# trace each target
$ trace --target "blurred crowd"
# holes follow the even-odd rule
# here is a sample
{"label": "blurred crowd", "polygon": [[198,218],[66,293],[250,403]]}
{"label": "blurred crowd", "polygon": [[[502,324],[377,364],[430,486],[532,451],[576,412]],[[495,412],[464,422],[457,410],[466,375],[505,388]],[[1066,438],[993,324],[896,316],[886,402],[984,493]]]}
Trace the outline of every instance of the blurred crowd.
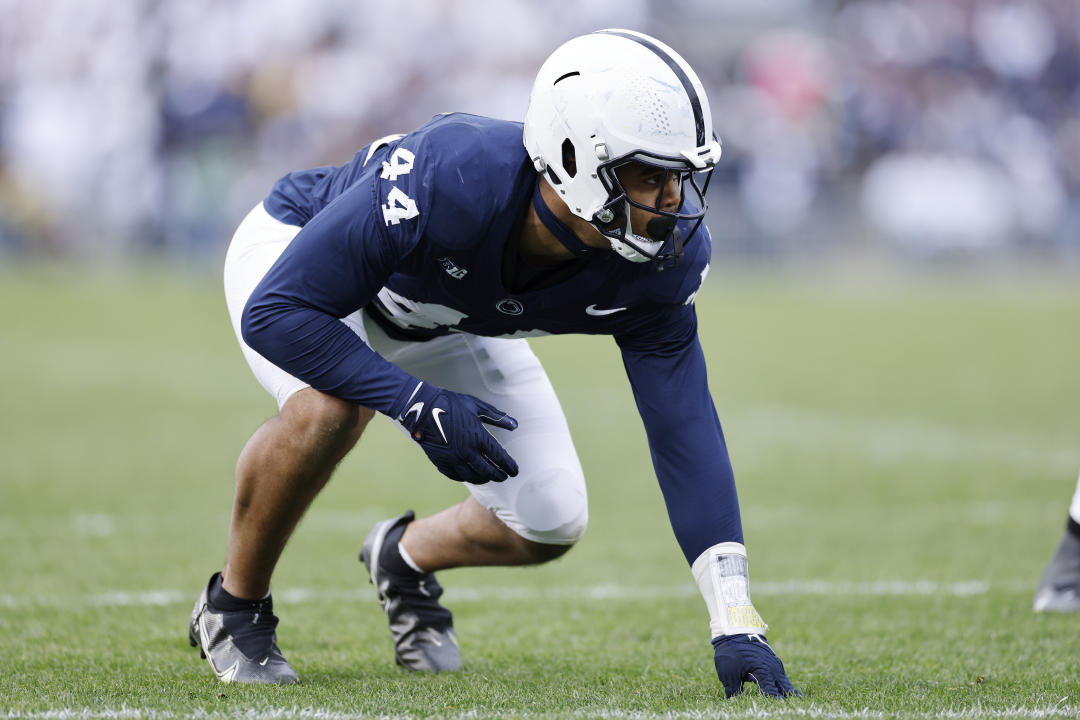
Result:
{"label": "blurred crowd", "polygon": [[989,254],[1080,263],[1080,0],[770,0],[596,0],[571,3],[465,0],[405,4],[369,0],[0,0],[0,260],[51,255],[99,263],[150,257],[191,264],[219,263],[232,228],[280,176],[291,169],[344,162],[371,139],[417,127],[438,111],[459,110],[521,120],[533,77],[546,55],[565,39],[597,28],[622,26],[654,34],[681,51],[698,71],[710,95],[725,158],[710,190],[710,223],[718,253],[769,259],[877,250],[920,257]]}

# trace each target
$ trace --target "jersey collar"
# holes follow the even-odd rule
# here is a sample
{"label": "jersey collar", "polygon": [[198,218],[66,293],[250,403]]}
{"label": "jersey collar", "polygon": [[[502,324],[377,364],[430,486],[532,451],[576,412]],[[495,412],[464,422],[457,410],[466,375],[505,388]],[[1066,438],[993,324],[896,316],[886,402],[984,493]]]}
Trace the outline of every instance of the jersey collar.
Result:
{"label": "jersey collar", "polygon": [[541,195],[540,184],[543,181],[538,178],[532,197],[532,205],[539,219],[548,231],[569,251],[576,257],[580,257],[593,250],[583,243],[569,227],[556,217],[554,213],[548,208]]}

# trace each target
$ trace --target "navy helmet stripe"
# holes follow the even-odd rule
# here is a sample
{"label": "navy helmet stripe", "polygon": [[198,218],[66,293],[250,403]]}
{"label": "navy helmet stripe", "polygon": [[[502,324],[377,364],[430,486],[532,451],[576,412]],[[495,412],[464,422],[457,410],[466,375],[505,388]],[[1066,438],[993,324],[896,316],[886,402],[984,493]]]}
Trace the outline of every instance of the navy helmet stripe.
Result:
{"label": "navy helmet stripe", "polygon": [[703,146],[706,141],[706,132],[700,100],[688,75],[675,59],[656,44],[645,38],[630,33],[614,30],[602,30],[596,32],[619,36],[632,40],[648,48],[662,59],[670,67],[682,84],[689,98],[695,119],[698,147]]}

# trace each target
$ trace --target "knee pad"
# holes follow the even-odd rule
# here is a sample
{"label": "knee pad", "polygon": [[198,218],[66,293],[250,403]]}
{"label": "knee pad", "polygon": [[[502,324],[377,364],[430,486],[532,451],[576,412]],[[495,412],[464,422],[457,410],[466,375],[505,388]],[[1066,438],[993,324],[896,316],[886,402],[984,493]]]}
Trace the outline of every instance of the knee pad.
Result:
{"label": "knee pad", "polygon": [[580,473],[564,468],[549,468],[531,477],[520,486],[509,508],[503,508],[504,512],[496,511],[500,518],[519,535],[534,542],[559,545],[572,545],[582,537],[588,525],[588,508],[584,478]]}

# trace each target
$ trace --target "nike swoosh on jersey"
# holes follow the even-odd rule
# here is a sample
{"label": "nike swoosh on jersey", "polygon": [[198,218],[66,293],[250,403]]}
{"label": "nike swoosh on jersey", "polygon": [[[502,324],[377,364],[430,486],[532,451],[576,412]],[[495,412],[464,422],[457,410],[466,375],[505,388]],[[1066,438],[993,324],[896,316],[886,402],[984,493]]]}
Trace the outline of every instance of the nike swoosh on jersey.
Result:
{"label": "nike swoosh on jersey", "polygon": [[591,304],[584,309],[586,313],[593,316],[603,316],[612,314],[626,310],[627,307],[604,309],[597,308],[595,304]]}
{"label": "nike swoosh on jersey", "polygon": [[446,412],[441,408],[434,408],[431,412],[432,417],[443,439],[444,443],[448,444],[448,440],[441,423],[440,419],[440,415]]}

